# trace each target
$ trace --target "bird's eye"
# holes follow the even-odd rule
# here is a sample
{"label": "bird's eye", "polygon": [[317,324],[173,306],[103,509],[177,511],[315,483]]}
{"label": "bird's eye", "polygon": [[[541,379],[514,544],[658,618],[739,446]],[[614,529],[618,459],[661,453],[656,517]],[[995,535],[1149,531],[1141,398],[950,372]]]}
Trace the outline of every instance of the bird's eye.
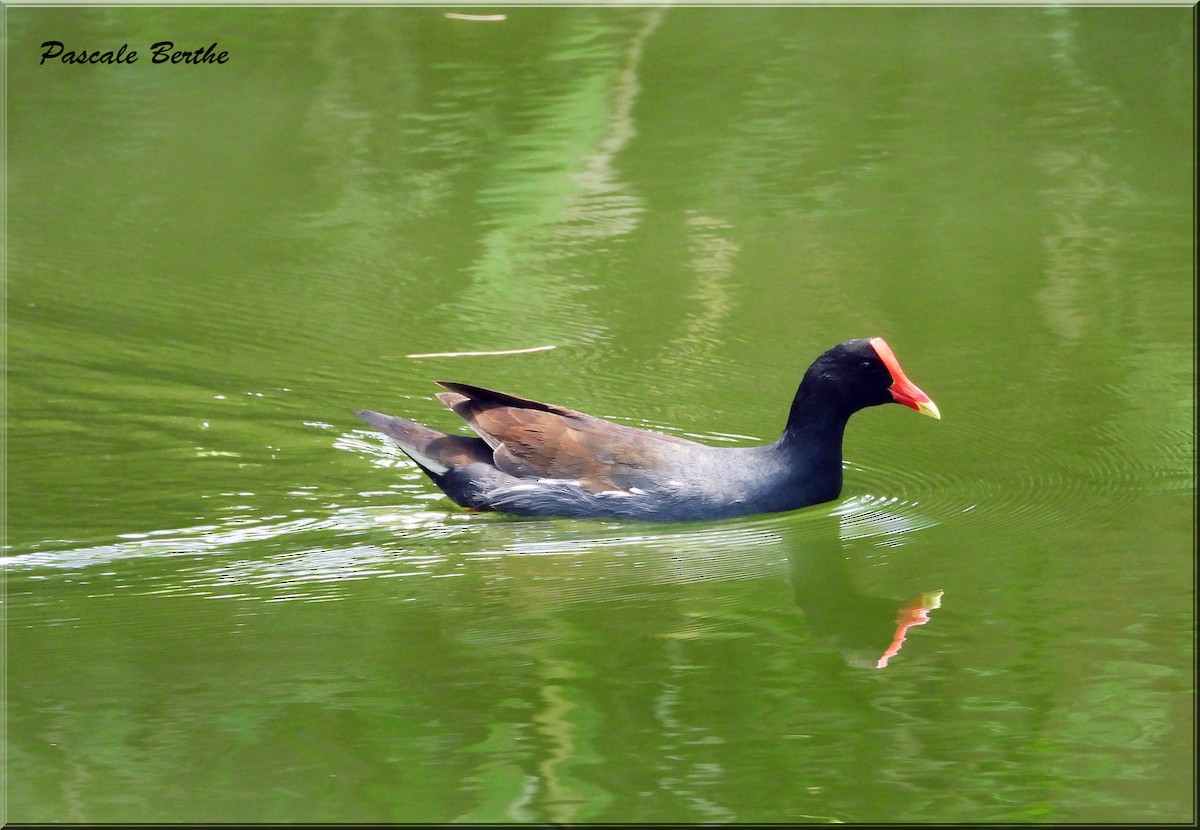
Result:
{"label": "bird's eye", "polygon": [[868,372],[872,370],[873,366],[872,362],[867,360],[861,361],[860,367],[864,372]]}

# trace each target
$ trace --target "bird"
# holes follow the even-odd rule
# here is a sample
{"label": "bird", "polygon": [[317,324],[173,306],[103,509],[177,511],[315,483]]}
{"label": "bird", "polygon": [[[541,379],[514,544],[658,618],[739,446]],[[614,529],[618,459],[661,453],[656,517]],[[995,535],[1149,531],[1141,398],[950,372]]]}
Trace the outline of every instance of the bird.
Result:
{"label": "bird", "polygon": [[407,419],[370,410],[356,412],[367,424],[390,438],[454,502],[467,509],[523,516],[674,521],[703,521],[792,510],[838,499],[843,485],[842,446],[844,431],[851,414],[870,406],[896,402],[939,420],[938,406],[904,374],[890,346],[880,337],[849,340],[824,351],[807,369],[796,392],[781,438],[771,443],[741,447],[716,447],[672,435],[628,426],[560,406],[460,382],[435,381],[447,391],[436,393],[440,401],[464,420],[475,435],[449,434]]}

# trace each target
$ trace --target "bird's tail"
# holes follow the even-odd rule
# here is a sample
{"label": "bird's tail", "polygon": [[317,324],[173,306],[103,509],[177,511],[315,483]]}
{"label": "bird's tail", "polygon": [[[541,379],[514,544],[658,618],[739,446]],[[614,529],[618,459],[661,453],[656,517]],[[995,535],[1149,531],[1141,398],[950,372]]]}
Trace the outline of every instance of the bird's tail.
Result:
{"label": "bird's tail", "polygon": [[356,411],[359,417],[397,443],[401,449],[437,483],[441,484],[441,479],[452,467],[461,467],[474,462],[492,464],[492,451],[484,441],[476,437],[451,435],[402,418],[368,410]]}

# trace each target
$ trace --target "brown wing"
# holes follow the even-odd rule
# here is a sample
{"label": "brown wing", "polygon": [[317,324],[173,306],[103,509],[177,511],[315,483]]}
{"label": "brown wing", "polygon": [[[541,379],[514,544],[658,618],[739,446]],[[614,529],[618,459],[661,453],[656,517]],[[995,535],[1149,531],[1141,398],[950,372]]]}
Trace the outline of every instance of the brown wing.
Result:
{"label": "brown wing", "polygon": [[651,485],[673,475],[679,450],[708,448],[685,439],[620,425],[563,407],[534,401],[466,384],[437,381],[452,392],[438,394],[439,399],[466,421],[493,450],[497,467],[513,475],[579,480],[585,488],[594,492]]}

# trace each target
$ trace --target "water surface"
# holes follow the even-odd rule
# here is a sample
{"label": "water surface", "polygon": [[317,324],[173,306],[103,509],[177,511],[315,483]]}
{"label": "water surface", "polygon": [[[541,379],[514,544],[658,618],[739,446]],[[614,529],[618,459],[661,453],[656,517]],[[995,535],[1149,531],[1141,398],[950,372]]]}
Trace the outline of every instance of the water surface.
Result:
{"label": "water surface", "polygon": [[[503,8],[504,20],[461,19],[440,8],[219,8],[8,9],[7,489],[6,566],[8,820],[19,822],[1178,822],[1194,820],[1194,10],[1110,8]],[[807,363],[837,341],[884,335],[911,377],[939,403],[941,422],[884,406],[855,415],[846,438],[846,488],[838,501],[787,514],[690,525],[523,519],[461,512],[352,411],[370,407],[453,429],[457,420],[433,398],[438,378],[488,385],[632,424],[731,446],[775,439]],[[96,50],[163,39],[230,50],[225,66],[37,65],[43,40]],[[540,348],[526,354],[411,358],[415,354]]]}

